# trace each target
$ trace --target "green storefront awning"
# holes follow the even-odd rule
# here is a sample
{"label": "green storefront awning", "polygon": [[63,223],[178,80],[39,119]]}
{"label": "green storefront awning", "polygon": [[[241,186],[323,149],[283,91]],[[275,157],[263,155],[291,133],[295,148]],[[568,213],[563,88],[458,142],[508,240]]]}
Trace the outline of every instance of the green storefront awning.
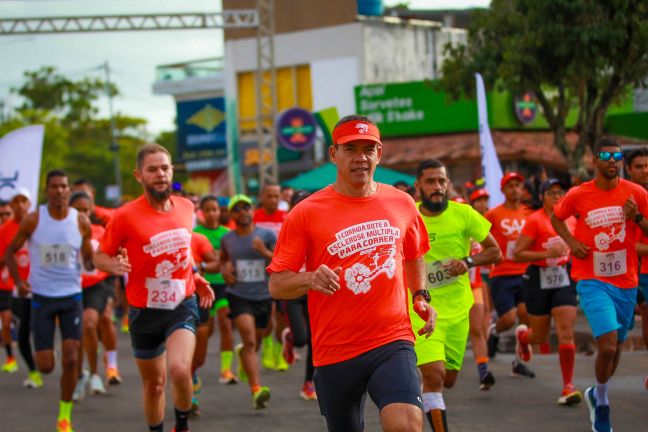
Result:
{"label": "green storefront awning", "polygon": [[634,112],[630,113],[626,113],[610,115],[605,118],[605,127],[608,133],[615,135],[646,140],[648,139],[648,112]]}
{"label": "green storefront awning", "polygon": [[[335,182],[336,176],[336,167],[331,163],[327,163],[310,171],[299,175],[291,179],[285,181],[281,183],[284,186],[289,186],[295,189],[302,189],[310,191],[317,191]],[[374,178],[378,182],[392,185],[399,181],[403,181],[410,185],[414,184],[415,178],[414,176],[391,169],[378,166],[375,171]]]}

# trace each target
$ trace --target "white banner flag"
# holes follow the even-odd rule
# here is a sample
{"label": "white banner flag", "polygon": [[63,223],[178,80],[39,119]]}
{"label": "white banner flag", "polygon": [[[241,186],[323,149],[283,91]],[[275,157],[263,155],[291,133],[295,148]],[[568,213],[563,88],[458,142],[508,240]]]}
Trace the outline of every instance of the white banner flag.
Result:
{"label": "white banner flag", "polygon": [[480,147],[482,158],[482,171],[486,185],[486,190],[490,196],[489,201],[490,209],[503,203],[505,199],[500,187],[500,182],[503,176],[502,170],[495,148],[490,131],[488,120],[486,94],[482,76],[478,73],[475,74],[476,80],[480,142]]}
{"label": "white banner flag", "polygon": [[10,199],[17,188],[26,188],[31,194],[32,211],[38,202],[38,197],[41,162],[44,134],[44,125],[32,125],[10,132],[0,139],[0,199],[6,200]]}

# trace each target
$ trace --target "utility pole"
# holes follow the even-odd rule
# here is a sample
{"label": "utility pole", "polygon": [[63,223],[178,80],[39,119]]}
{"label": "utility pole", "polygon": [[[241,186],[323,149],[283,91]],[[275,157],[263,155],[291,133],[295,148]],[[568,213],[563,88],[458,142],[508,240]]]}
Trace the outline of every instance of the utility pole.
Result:
{"label": "utility pole", "polygon": [[110,149],[113,153],[115,176],[115,182],[118,192],[116,201],[119,202],[122,192],[122,183],[120,162],[119,153],[119,146],[116,135],[116,126],[113,107],[113,99],[111,82],[110,77],[110,68],[107,60],[102,66],[105,72],[106,78],[105,87],[109,105],[110,127],[110,137],[111,135]]}

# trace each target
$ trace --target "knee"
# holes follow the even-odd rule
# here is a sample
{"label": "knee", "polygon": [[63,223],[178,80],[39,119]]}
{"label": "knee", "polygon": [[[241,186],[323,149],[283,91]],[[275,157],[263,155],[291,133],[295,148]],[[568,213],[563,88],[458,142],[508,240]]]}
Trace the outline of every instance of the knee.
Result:
{"label": "knee", "polygon": [[77,370],[78,366],[78,356],[76,355],[64,355],[62,359],[62,367],[64,371],[72,371]]}
{"label": "knee", "polygon": [[52,362],[46,361],[41,361],[36,361],[39,372],[43,374],[49,374],[53,372],[54,368],[54,364]]}
{"label": "knee", "polygon": [[618,348],[617,344],[607,341],[599,341],[598,348],[598,354],[601,358],[612,361],[615,357],[617,353]]}
{"label": "knee", "polygon": [[256,342],[253,337],[249,340],[247,340],[243,341],[243,350],[250,352],[255,352],[257,348],[256,346]]}
{"label": "knee", "polygon": [[174,364],[169,365],[169,376],[173,382],[181,381],[187,379],[191,377],[191,367],[190,363],[179,362]]}
{"label": "knee", "polygon": [[422,373],[423,382],[429,386],[434,387],[440,387],[444,385],[445,380],[446,376],[445,372],[437,369],[426,368]]}
{"label": "knee", "polygon": [[151,397],[156,397],[154,398],[162,397],[165,391],[166,380],[165,380],[164,376],[148,379],[143,382],[143,389],[144,393]]}
{"label": "knee", "polygon": [[470,330],[470,336],[473,338],[478,339],[485,338],[485,330],[481,322],[476,322],[473,326],[471,323]]}
{"label": "knee", "polygon": [[89,314],[84,314],[83,317],[83,328],[85,333],[87,334],[92,332],[96,332],[97,328],[98,320],[96,313],[91,313]]}
{"label": "knee", "polygon": [[417,406],[404,404],[391,404],[384,408],[381,413],[381,421],[384,431],[391,432],[418,432],[422,430],[423,426],[423,415],[421,410]]}

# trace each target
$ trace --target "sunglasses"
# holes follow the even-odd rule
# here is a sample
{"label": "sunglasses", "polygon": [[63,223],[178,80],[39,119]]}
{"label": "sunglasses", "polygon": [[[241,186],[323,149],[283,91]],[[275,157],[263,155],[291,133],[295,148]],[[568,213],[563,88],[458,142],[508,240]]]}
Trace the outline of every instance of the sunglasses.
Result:
{"label": "sunglasses", "polygon": [[612,152],[602,151],[598,153],[598,158],[602,161],[608,161],[612,158],[616,161],[622,161],[624,157],[622,152]]}
{"label": "sunglasses", "polygon": [[231,211],[233,212],[248,211],[252,208],[249,204],[244,204],[242,205],[237,205],[233,207],[232,207]]}

